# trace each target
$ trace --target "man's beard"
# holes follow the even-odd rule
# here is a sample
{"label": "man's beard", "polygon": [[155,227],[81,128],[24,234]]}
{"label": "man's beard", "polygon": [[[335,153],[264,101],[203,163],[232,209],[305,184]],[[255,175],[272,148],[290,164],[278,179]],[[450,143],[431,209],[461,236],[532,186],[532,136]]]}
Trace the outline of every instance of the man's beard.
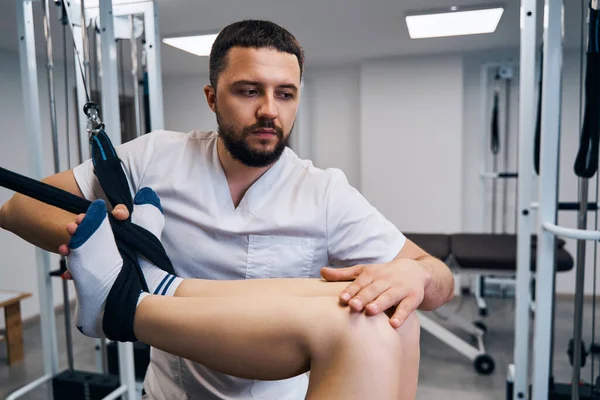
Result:
{"label": "man's beard", "polygon": [[[283,130],[275,125],[273,121],[264,119],[253,125],[245,127],[241,132],[236,131],[236,128],[223,122],[217,110],[216,115],[218,127],[218,132],[226,148],[233,158],[239,161],[246,166],[259,168],[268,166],[274,163],[280,158],[288,143],[290,134],[284,138]],[[275,130],[278,141],[274,149],[270,151],[256,150],[251,148],[247,141],[252,132],[261,128],[267,128]]]}

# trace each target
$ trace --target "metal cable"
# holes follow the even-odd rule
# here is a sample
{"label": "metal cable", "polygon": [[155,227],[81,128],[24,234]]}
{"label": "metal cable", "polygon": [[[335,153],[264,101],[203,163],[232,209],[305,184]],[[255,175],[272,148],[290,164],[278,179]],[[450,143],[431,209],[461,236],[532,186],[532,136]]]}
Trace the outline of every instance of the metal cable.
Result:
{"label": "metal cable", "polygon": [[[591,345],[595,345],[595,331],[596,309],[596,293],[597,271],[597,251],[598,243],[594,242],[594,259],[593,280],[592,325],[592,332]],[[581,10],[581,19],[582,23],[581,36],[580,71],[580,105],[582,102],[583,90],[584,60],[584,44],[585,11],[586,1],[583,0]],[[595,354],[591,351],[591,364],[590,383],[593,387],[595,384],[594,376],[595,368]],[[598,203],[599,193],[600,175],[597,174],[596,187],[596,193],[595,202]],[[599,224],[597,208],[595,211],[595,230],[598,230]],[[582,110],[580,113],[579,126],[582,126]],[[583,107],[580,106],[580,111]]]}
{"label": "metal cable", "polygon": [[[73,45],[78,62],[79,69],[82,79],[87,102],[91,101],[88,89],[88,84],[82,63],[81,56],[76,45],[75,40],[75,36],[73,28],[73,22],[71,22],[70,18],[68,13],[66,13],[66,17],[68,21],[68,24],[70,28]],[[68,9],[65,0],[62,0],[62,6],[65,10]],[[85,25],[83,25],[81,30],[85,30]]]}
{"label": "metal cable", "polygon": [[66,123],[65,126],[66,138],[67,160],[67,169],[71,169],[71,153],[70,144],[69,103],[69,91],[68,72],[67,63],[68,59],[67,42],[66,26],[68,23],[68,19],[66,16],[66,11],[67,10],[63,9],[63,49],[64,71],[64,79],[65,101],[65,119]]}

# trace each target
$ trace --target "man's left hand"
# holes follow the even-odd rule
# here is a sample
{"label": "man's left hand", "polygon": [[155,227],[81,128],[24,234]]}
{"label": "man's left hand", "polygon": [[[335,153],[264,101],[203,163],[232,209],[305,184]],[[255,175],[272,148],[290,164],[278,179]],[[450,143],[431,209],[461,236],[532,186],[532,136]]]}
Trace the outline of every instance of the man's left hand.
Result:
{"label": "man's left hand", "polygon": [[346,268],[322,268],[321,273],[322,277],[329,281],[347,281],[354,280],[340,295],[340,302],[349,306],[353,311],[360,312],[364,311],[369,315],[376,315],[396,306],[396,310],[390,320],[391,325],[395,328],[399,328],[410,314],[420,306],[424,298],[426,284],[430,278],[430,274],[419,261],[406,258],[399,258],[385,264],[359,265]]}

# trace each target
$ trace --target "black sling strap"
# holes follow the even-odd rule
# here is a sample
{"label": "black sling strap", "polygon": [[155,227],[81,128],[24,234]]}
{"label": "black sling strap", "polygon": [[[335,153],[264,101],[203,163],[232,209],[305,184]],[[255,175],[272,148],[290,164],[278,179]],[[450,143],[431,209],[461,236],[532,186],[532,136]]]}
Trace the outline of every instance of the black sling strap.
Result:
{"label": "black sling strap", "polygon": [[[124,258],[128,258],[134,264],[143,289],[147,291],[147,285],[137,261],[137,254],[141,255],[166,272],[174,274],[173,266],[160,241],[151,233],[145,229],[132,223],[130,219],[123,221],[118,220],[109,214],[109,219],[119,251]],[[122,168],[121,162],[105,131],[101,131],[90,139],[95,174],[111,205],[124,204],[132,213],[133,203],[126,176]],[[0,186],[4,187],[74,214],[85,213],[91,202],[63,190],[16,173],[0,167]]]}

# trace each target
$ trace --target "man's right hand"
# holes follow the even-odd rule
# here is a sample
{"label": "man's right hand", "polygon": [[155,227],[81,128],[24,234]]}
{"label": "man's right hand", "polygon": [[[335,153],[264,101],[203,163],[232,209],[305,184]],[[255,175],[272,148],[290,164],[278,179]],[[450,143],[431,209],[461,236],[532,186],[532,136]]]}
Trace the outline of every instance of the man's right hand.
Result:
{"label": "man's right hand", "polygon": [[[129,212],[126,206],[122,204],[118,204],[113,210],[112,213],[113,217],[119,220],[126,220],[129,216]],[[74,234],[77,227],[81,222],[85,216],[85,214],[79,214],[75,222],[72,222],[66,225],[66,230],[70,237]],[[70,252],[67,244],[61,244],[58,249],[58,253],[63,256],[68,256]]]}

